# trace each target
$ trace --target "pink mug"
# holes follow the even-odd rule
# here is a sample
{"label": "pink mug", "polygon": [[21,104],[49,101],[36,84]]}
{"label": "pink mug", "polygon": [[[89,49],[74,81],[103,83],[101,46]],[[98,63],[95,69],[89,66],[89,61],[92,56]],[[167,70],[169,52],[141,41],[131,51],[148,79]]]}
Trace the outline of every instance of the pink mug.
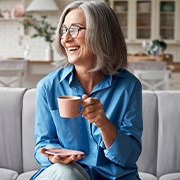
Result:
{"label": "pink mug", "polygon": [[66,118],[73,118],[77,117],[80,113],[80,110],[81,98],[77,96],[59,96],[58,99],[58,104],[59,108],[60,116]]}

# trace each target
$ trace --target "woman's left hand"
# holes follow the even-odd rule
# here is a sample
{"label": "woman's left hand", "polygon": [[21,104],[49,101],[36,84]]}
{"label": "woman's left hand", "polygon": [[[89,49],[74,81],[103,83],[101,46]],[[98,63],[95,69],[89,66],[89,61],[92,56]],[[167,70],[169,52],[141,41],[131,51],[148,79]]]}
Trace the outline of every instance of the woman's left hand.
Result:
{"label": "woman's left hand", "polygon": [[94,98],[88,97],[89,96],[85,94],[85,95],[82,96],[82,100],[83,100],[82,104],[84,109],[82,111],[82,116],[86,118],[89,122],[90,123],[94,123],[97,127],[102,128],[108,120],[105,114],[103,106],[98,98]]}
{"label": "woman's left hand", "polygon": [[73,155],[62,157],[60,155],[56,154],[50,154],[45,151],[53,149],[55,148],[42,148],[41,147],[40,152],[48,158],[51,163],[67,164],[78,161],[79,160],[83,158],[85,158],[85,154]]}

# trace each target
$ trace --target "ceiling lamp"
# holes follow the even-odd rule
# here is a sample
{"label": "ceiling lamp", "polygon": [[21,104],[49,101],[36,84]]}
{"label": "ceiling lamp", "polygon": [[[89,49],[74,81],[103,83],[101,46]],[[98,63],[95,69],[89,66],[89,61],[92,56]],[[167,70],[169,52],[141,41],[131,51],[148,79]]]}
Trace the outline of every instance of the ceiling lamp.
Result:
{"label": "ceiling lamp", "polygon": [[57,5],[54,1],[55,0],[33,0],[29,6],[28,6],[26,10],[27,12],[38,11],[56,11],[58,10],[58,6]]}

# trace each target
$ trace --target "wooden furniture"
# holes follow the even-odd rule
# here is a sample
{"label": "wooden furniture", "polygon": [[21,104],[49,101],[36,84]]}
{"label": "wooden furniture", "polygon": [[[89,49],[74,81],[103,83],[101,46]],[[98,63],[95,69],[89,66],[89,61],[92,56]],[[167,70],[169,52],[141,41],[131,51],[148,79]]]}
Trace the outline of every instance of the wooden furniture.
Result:
{"label": "wooden furniture", "polygon": [[167,62],[167,69],[168,69],[175,73],[180,73],[180,62]]}
{"label": "wooden furniture", "polygon": [[128,55],[128,61],[131,62],[139,62],[144,61],[142,62],[147,61],[155,61],[158,59],[156,57],[144,55]]}
{"label": "wooden furniture", "polygon": [[23,80],[25,77],[27,69],[27,63],[26,61],[18,60],[1,60],[0,63],[0,86],[9,87],[13,86],[22,87]]}
{"label": "wooden furniture", "polygon": [[34,75],[45,75],[51,72],[55,69],[54,62],[52,61],[38,61],[40,60],[34,61],[29,60],[27,61],[28,63],[28,70],[27,72]]}
{"label": "wooden furniture", "polygon": [[160,61],[131,61],[133,62],[128,62],[128,66],[127,68],[130,72],[134,73],[135,70],[166,70],[166,62]]}
{"label": "wooden furniture", "polygon": [[178,33],[180,29],[180,24],[178,23],[178,19],[180,16],[180,0],[111,0],[111,7],[114,9],[117,16],[123,32],[126,39],[128,43],[135,42],[141,42],[146,39],[158,39],[162,38],[164,40],[169,43],[175,43],[180,42],[180,34]]}
{"label": "wooden furniture", "polygon": [[169,88],[169,79],[170,71],[168,70],[136,70],[135,69],[134,74],[141,82],[143,90],[168,90]]}
{"label": "wooden furniture", "polygon": [[35,88],[39,80],[41,79],[48,74],[56,69],[59,63],[58,62],[44,61],[35,61],[27,60],[29,61],[23,60],[16,60],[12,58],[9,59],[3,60],[0,61],[0,86],[11,87],[22,87]]}
{"label": "wooden furniture", "polygon": [[24,82],[23,83],[23,87],[36,87],[37,83],[44,77],[48,74],[54,71],[57,67],[58,62],[38,60],[36,61],[28,60],[27,63],[27,67],[26,78]]}
{"label": "wooden furniture", "polygon": [[169,80],[169,89],[172,90],[180,90],[180,62],[173,62],[157,61],[145,60],[135,61],[133,57],[133,60],[128,62],[128,67],[127,67],[130,72],[134,73],[135,70],[166,70],[166,69],[170,71]]}

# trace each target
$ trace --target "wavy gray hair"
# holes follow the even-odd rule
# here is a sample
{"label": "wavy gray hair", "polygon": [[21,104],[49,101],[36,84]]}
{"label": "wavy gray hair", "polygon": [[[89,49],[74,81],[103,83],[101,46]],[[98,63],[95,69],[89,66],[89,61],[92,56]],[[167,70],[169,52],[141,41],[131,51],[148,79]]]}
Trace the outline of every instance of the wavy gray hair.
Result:
{"label": "wavy gray hair", "polygon": [[107,4],[103,2],[91,1],[76,1],[69,4],[63,11],[58,24],[57,29],[55,36],[55,45],[58,53],[63,57],[65,57],[66,65],[69,65],[66,53],[64,48],[61,44],[61,40],[59,37],[59,30],[63,23],[66,15],[73,9],[81,8],[84,12],[86,19],[86,30],[85,41],[87,46],[91,49],[94,54],[95,52],[97,59],[96,66],[90,71],[102,71],[105,75],[117,73],[118,69],[127,67],[127,50],[125,40],[117,18],[114,12]]}

